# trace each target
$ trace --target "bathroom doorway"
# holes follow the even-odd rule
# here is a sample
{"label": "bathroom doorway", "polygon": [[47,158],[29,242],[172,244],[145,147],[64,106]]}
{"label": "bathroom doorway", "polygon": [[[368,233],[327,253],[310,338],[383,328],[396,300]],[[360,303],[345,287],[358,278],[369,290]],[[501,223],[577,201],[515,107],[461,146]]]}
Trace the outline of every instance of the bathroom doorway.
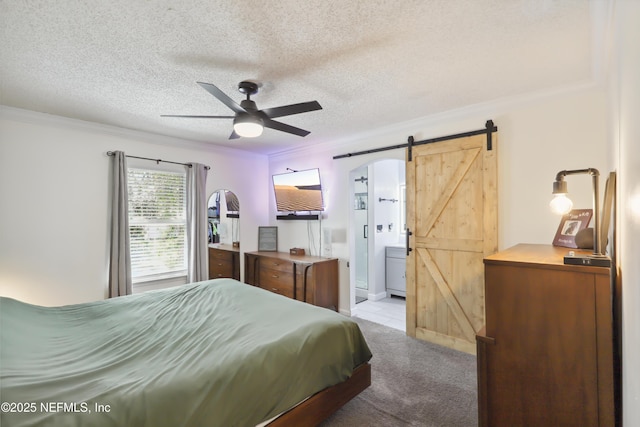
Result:
{"label": "bathroom doorway", "polygon": [[405,203],[405,162],[397,159],[384,159],[362,165],[349,173],[352,205],[350,219],[351,240],[350,253],[351,309],[352,315],[401,330],[406,331],[405,275],[406,269],[405,244],[406,234]]}
{"label": "bathroom doorway", "polygon": [[356,304],[360,303],[368,299],[368,234],[369,230],[368,207],[368,166],[364,166],[352,172],[354,189],[353,222],[353,228],[355,232],[355,300]]}

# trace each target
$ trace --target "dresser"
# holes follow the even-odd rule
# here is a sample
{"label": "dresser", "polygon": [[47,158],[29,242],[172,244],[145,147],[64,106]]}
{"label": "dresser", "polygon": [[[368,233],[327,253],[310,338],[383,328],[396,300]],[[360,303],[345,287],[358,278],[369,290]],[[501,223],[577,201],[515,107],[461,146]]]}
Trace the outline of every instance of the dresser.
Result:
{"label": "dresser", "polygon": [[563,258],[570,249],[546,245],[526,245],[522,244],[485,258],[485,297],[486,325],[477,335],[477,346],[479,426],[615,426],[614,383],[614,351],[611,279],[610,268],[587,266],[564,265]]}
{"label": "dresser", "polygon": [[385,249],[385,275],[386,291],[388,296],[395,295],[397,296],[406,297],[406,248],[402,246],[387,246]]}
{"label": "dresser", "polygon": [[245,253],[245,282],[285,296],[294,299],[338,311],[338,260],[334,258],[326,258],[303,255],[293,255],[283,252],[275,252],[260,251]]}
{"label": "dresser", "polygon": [[222,278],[232,278],[240,281],[240,256],[239,249],[229,245],[219,244],[209,246],[209,279]]}

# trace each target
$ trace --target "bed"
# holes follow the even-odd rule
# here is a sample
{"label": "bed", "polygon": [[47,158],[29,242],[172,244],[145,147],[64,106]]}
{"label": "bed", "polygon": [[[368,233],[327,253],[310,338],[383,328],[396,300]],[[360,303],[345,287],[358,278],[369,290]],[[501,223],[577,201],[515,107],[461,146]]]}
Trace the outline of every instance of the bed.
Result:
{"label": "bed", "polygon": [[369,361],[371,353],[357,324],[350,319],[334,312],[297,301],[230,279],[216,279],[168,289],[89,303],[59,307],[41,307],[6,298],[0,299],[0,394],[3,405],[0,422],[4,426],[196,426],[315,425],[369,385],[371,380]]}

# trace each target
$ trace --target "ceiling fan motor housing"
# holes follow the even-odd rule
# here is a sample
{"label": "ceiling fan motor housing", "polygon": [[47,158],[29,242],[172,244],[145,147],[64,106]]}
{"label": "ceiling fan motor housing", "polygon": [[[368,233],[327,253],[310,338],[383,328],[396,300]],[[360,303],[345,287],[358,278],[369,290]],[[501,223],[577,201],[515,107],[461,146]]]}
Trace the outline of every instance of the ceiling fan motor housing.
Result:
{"label": "ceiling fan motor housing", "polygon": [[256,105],[254,101],[249,99],[247,99],[241,101],[240,106],[249,112],[254,112],[258,110]]}
{"label": "ceiling fan motor housing", "polygon": [[238,113],[234,119],[234,126],[235,124],[246,123],[252,123],[257,124],[264,127],[264,123],[263,119],[255,115],[250,114]]}
{"label": "ceiling fan motor housing", "polygon": [[248,95],[248,96],[256,94],[258,91],[258,84],[254,82],[248,81],[243,81],[238,84],[238,90],[242,93]]}

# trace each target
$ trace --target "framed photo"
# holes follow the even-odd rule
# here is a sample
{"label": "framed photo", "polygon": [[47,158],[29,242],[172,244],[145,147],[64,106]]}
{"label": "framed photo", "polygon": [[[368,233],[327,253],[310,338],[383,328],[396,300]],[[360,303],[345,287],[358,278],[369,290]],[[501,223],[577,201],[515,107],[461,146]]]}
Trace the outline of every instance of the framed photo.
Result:
{"label": "framed photo", "polygon": [[277,251],[277,226],[259,226],[258,229],[259,236],[258,237],[258,251]]}
{"label": "framed photo", "polygon": [[593,213],[593,209],[575,209],[563,216],[556,233],[553,243],[554,246],[558,246],[572,248],[577,248],[575,240],[576,234],[581,230],[587,228]]}

